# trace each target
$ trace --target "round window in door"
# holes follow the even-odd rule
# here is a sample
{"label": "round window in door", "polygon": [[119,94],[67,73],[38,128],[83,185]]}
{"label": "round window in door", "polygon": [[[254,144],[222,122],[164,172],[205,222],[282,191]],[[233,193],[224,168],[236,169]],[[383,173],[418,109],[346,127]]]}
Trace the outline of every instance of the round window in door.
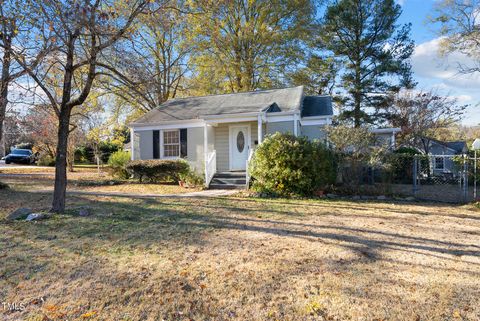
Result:
{"label": "round window in door", "polygon": [[241,153],[243,152],[245,145],[245,137],[243,131],[239,131],[237,135],[236,141],[237,145],[238,152]]}

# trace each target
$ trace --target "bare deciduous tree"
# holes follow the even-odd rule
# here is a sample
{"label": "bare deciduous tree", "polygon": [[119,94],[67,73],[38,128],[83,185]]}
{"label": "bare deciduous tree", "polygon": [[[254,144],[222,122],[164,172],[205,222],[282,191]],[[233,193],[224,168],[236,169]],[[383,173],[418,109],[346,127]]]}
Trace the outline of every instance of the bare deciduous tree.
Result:
{"label": "bare deciduous tree", "polygon": [[65,0],[61,1],[49,0],[28,2],[28,12],[31,20],[35,22],[34,27],[29,31],[35,34],[40,47],[50,47],[48,54],[40,63],[33,67],[28,64],[29,57],[34,56],[40,48],[33,43],[27,48],[14,52],[15,59],[43,92],[58,118],[58,138],[56,152],[55,184],[52,207],[53,212],[63,212],[65,207],[67,155],[69,135],[72,129],[71,125],[72,109],[83,104],[89,95],[95,80],[107,62],[102,60],[102,54],[109,50],[125,36],[140,13],[145,10],[149,2],[145,0],[127,1],[104,0],[86,1]]}
{"label": "bare deciduous tree", "polygon": [[123,102],[144,112],[156,108],[165,101],[176,96],[180,91],[184,90],[184,78],[189,69],[188,64],[188,58],[193,46],[192,42],[186,41],[187,28],[185,15],[179,8],[173,7],[159,8],[151,13],[143,15],[137,20],[127,42],[117,50],[117,55],[124,57],[123,59],[114,59],[115,63],[111,63],[107,66],[103,65],[105,73],[110,77],[104,77],[102,83],[109,93],[113,93]]}
{"label": "bare deciduous tree", "polygon": [[403,91],[392,97],[391,103],[387,109],[387,113],[390,124],[394,127],[399,127],[403,130],[397,136],[399,143],[417,147],[427,154],[429,153],[429,147],[432,139],[436,138],[436,134],[440,129],[448,127],[458,122],[463,116],[464,112],[468,105],[459,105],[457,99],[451,97],[438,95],[434,92]]}

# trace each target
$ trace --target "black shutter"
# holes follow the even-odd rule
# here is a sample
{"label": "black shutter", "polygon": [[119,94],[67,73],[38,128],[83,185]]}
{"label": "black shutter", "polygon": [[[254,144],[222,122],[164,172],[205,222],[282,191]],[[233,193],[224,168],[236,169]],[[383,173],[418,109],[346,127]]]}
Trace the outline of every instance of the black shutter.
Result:
{"label": "black shutter", "polygon": [[186,158],[187,156],[187,129],[180,129],[180,157],[182,158]]}
{"label": "black shutter", "polygon": [[153,133],[153,158],[155,159],[159,159],[160,157],[160,139],[159,130],[154,130]]}

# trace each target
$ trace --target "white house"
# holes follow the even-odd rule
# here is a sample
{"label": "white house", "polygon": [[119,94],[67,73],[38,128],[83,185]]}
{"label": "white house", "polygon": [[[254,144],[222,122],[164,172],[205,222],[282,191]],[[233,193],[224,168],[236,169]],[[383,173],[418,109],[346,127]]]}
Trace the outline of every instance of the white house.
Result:
{"label": "white house", "polygon": [[323,127],[332,122],[333,114],[331,96],[306,96],[302,85],[298,87],[219,95],[171,99],[157,108],[147,113],[129,125],[131,132],[131,145],[132,159],[167,159],[184,158],[200,172],[204,172],[206,184],[208,187],[216,174],[216,179],[212,184],[218,185],[245,181],[247,163],[253,151],[262,141],[265,135],[277,132],[287,132],[312,139],[325,139]]}

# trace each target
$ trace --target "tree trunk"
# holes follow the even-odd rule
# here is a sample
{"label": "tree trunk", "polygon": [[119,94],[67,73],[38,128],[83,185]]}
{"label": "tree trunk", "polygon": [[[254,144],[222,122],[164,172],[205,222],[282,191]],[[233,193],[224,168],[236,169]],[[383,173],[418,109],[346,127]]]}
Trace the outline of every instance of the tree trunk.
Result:
{"label": "tree trunk", "polygon": [[70,156],[71,153],[67,153],[67,164],[68,172],[74,172],[74,158],[71,154]]}
{"label": "tree trunk", "polygon": [[5,118],[6,111],[6,107],[8,102],[8,90],[10,74],[11,56],[11,38],[5,35],[4,40],[4,44],[5,48],[3,50],[2,70],[0,82],[0,142],[3,146],[0,146],[0,154],[2,151],[4,146],[3,141],[3,126]]}
{"label": "tree trunk", "polygon": [[354,126],[355,128],[359,128],[361,125],[361,101],[360,94],[356,93],[354,99],[355,100],[354,105]]}
{"label": "tree trunk", "polygon": [[67,181],[67,161],[68,143],[70,116],[70,112],[69,108],[63,107],[60,112],[58,132],[58,137],[55,168],[55,181],[53,199],[51,211],[57,213],[63,213],[65,209],[65,205]]}
{"label": "tree trunk", "polygon": [[70,131],[70,119],[72,107],[68,106],[71,96],[73,72],[74,47],[76,36],[78,35],[71,35],[67,44],[67,51],[62,96],[62,101],[60,105],[58,117],[59,121],[57,147],[56,152],[54,193],[51,212],[63,213],[65,209],[67,178],[68,138]]}
{"label": "tree trunk", "polygon": [[360,58],[357,58],[356,66],[355,71],[355,91],[353,97],[354,95],[354,127],[358,129],[361,125],[361,104],[362,96],[361,89],[362,91],[360,64],[361,66]]}

